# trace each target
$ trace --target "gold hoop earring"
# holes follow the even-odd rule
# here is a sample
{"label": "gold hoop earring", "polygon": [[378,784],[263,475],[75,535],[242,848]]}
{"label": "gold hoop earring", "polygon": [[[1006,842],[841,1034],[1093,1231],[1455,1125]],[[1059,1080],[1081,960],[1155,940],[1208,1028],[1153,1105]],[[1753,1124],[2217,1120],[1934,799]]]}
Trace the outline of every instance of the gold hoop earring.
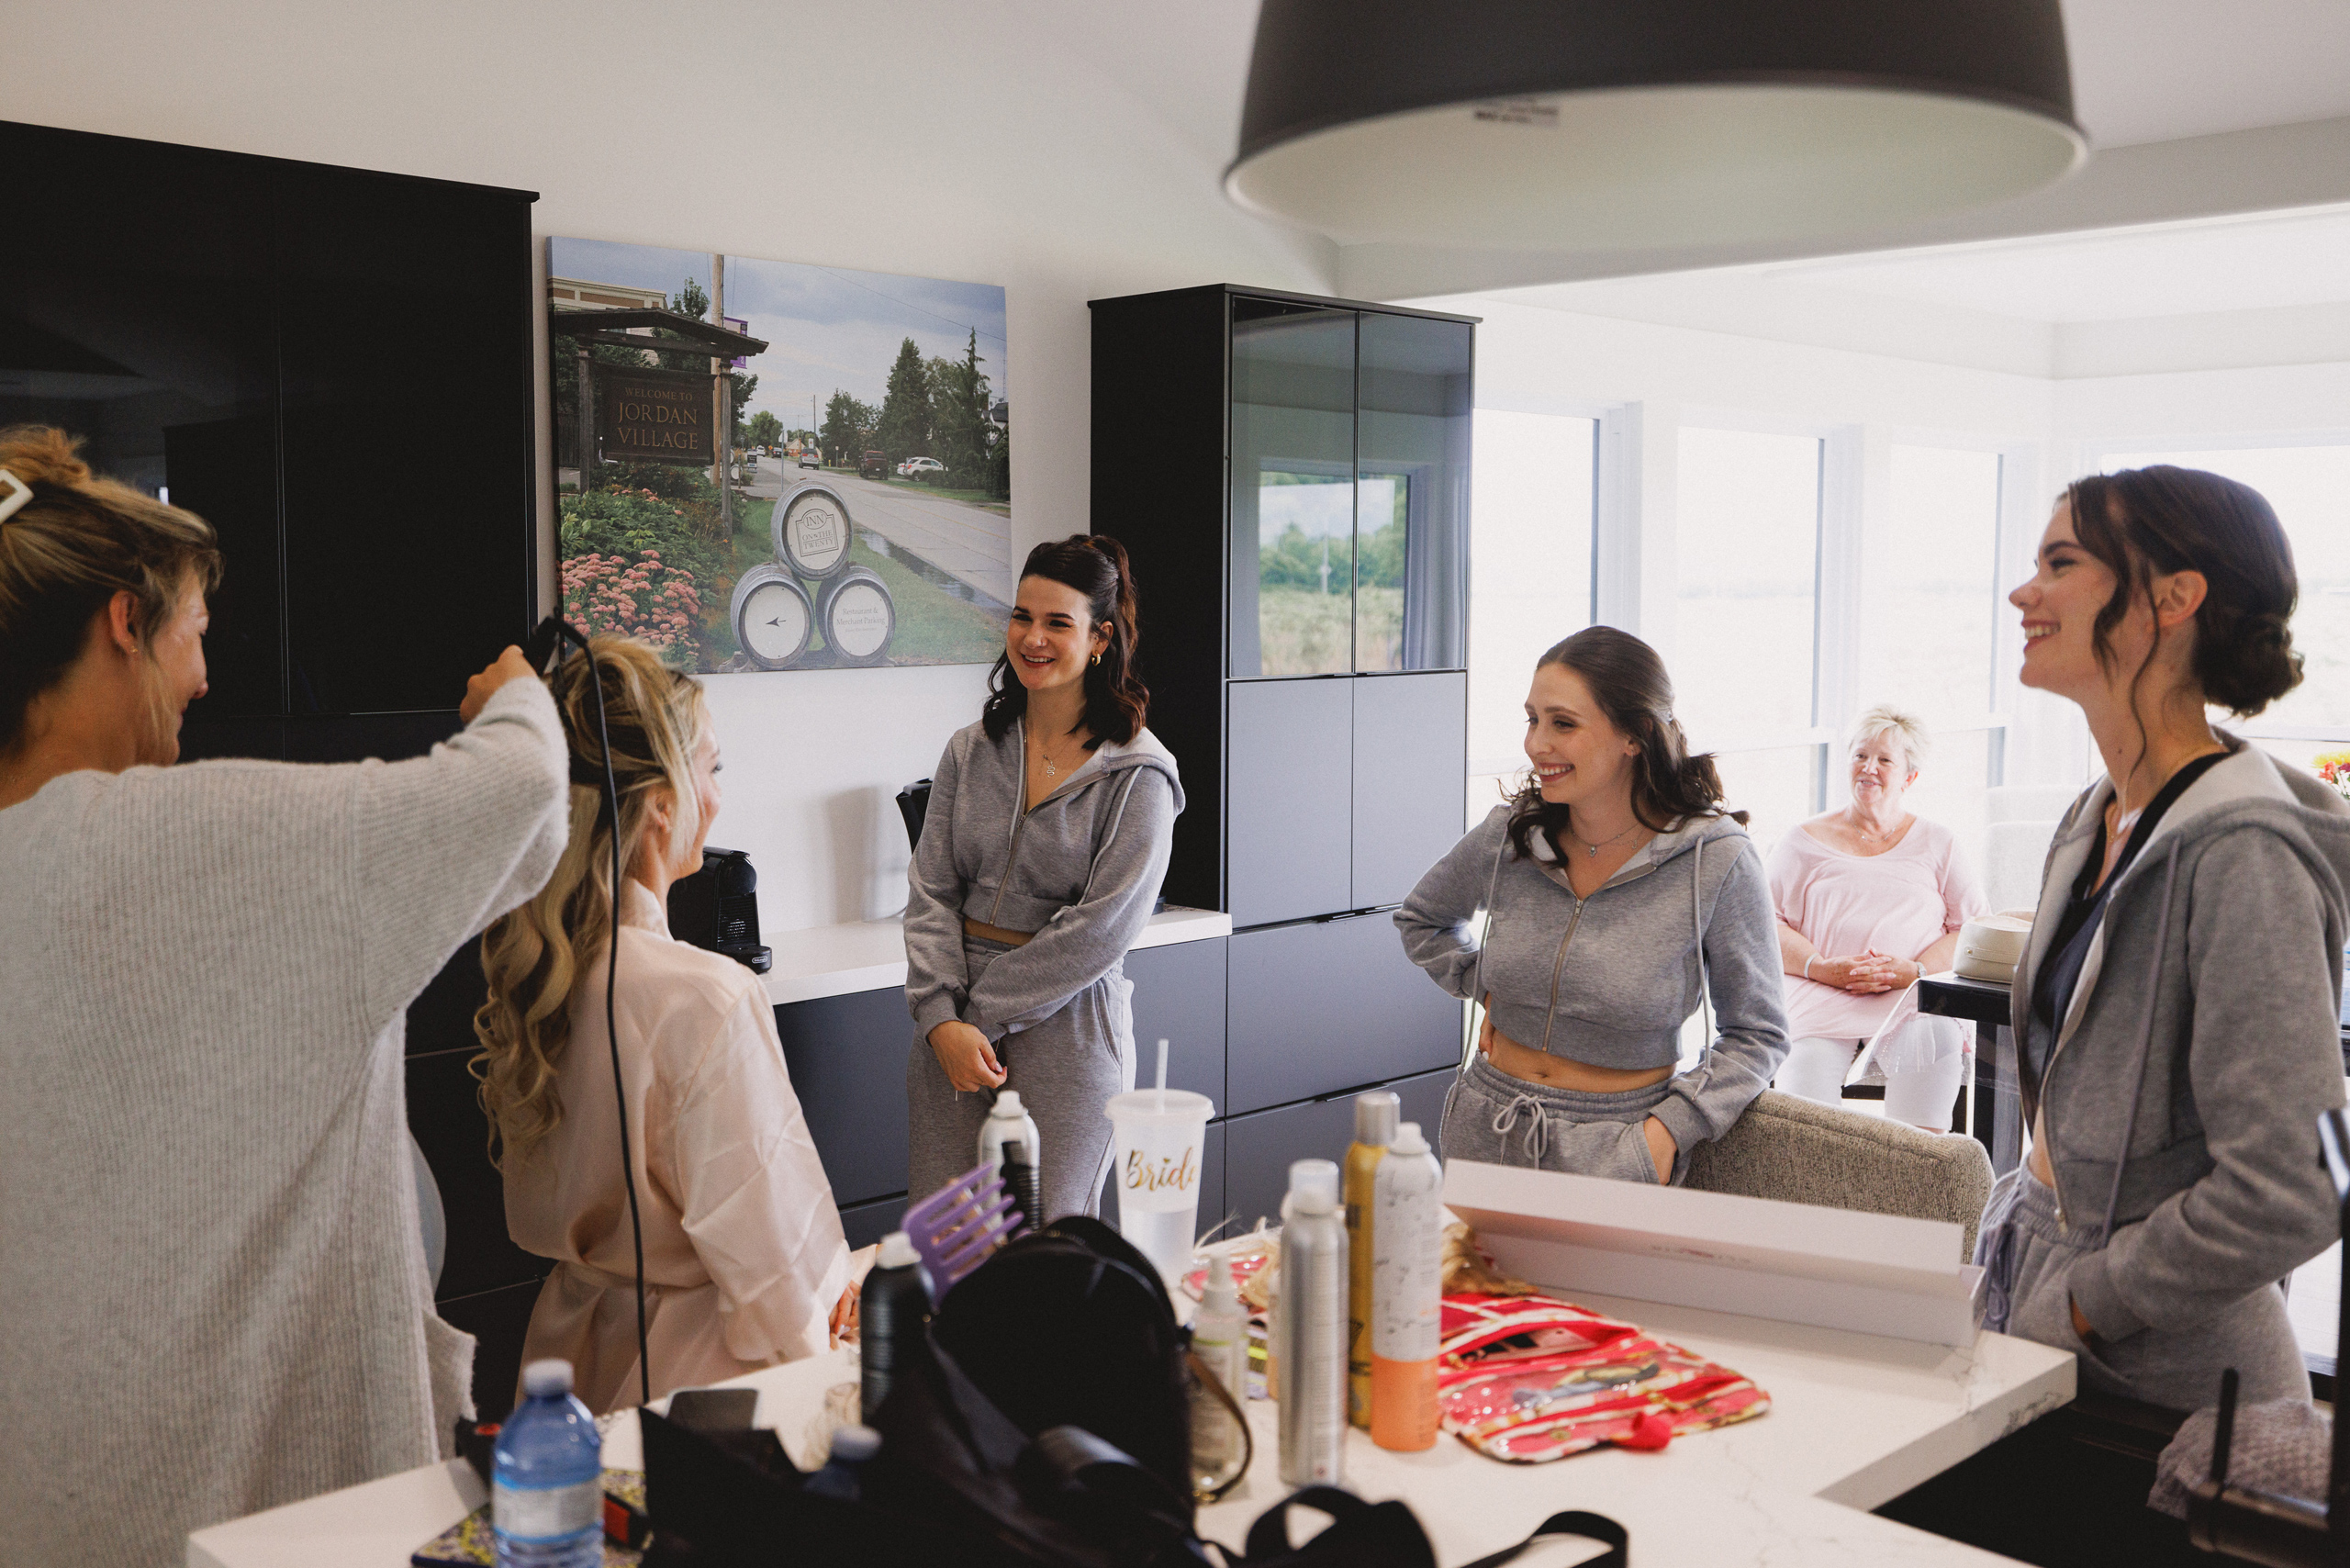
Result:
{"label": "gold hoop earring", "polygon": [[1092,655],[1090,662],[1091,666],[1098,666],[1102,661],[1102,655],[1097,653]]}

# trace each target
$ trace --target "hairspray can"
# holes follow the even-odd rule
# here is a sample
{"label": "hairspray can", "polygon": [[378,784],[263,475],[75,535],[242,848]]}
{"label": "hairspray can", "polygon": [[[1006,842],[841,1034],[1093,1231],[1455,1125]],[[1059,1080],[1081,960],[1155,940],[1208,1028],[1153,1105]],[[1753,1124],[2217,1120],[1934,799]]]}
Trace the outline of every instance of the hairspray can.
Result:
{"label": "hairspray can", "polygon": [[1354,1102],[1355,1139],[1347,1151],[1343,1170],[1343,1192],[1349,1260],[1348,1302],[1348,1418],[1354,1426],[1366,1428],[1370,1426],[1371,1274],[1374,1251],[1373,1177],[1394,1137],[1401,1102],[1393,1092],[1375,1091],[1358,1095]]}
{"label": "hairspray can", "polygon": [[1376,1176],[1374,1233],[1377,1249],[1373,1269],[1370,1428],[1373,1441],[1383,1449],[1411,1451],[1430,1449],[1438,1437],[1439,1413],[1438,1375],[1441,1332],[1441,1170],[1416,1123],[1403,1123]]}
{"label": "hairspray can", "polygon": [[1303,1159],[1290,1166],[1290,1219],[1282,1230],[1280,1261],[1281,1327],[1279,1435],[1281,1477],[1287,1485],[1342,1484],[1346,1416],[1346,1301],[1348,1279],[1347,1237],[1338,1210],[1338,1168],[1327,1159]]}

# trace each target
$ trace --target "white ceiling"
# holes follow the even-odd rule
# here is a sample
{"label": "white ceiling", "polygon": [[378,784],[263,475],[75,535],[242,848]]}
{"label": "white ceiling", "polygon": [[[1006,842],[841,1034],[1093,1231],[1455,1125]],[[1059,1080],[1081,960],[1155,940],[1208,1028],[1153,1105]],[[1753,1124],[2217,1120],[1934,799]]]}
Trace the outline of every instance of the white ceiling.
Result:
{"label": "white ceiling", "polygon": [[2055,323],[2132,319],[2312,305],[2350,299],[2350,207],[2014,241],[1772,266],[1763,275],[2031,321]]}

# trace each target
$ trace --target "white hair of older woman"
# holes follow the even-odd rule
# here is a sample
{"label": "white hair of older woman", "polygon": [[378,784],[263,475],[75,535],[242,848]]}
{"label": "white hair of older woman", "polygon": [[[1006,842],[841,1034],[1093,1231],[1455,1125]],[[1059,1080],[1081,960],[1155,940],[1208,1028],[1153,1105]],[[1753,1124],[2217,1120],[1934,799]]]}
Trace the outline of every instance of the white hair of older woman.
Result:
{"label": "white hair of older woman", "polygon": [[1931,737],[1921,721],[1914,715],[1886,703],[1869,708],[1857,719],[1848,734],[1846,753],[1887,733],[1894,736],[1905,757],[1906,772],[1921,771],[1931,748]]}

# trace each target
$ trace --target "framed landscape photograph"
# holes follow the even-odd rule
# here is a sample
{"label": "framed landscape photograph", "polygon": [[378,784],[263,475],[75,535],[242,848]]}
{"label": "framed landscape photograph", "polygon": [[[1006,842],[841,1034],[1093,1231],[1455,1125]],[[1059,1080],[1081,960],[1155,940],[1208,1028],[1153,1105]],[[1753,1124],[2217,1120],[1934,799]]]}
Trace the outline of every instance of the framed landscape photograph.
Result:
{"label": "framed landscape photograph", "polygon": [[622,632],[652,642],[677,666],[704,673],[992,661],[1001,648],[1011,599],[1010,386],[1003,290],[999,286],[588,240],[549,240],[548,313],[563,613],[588,633]]}

